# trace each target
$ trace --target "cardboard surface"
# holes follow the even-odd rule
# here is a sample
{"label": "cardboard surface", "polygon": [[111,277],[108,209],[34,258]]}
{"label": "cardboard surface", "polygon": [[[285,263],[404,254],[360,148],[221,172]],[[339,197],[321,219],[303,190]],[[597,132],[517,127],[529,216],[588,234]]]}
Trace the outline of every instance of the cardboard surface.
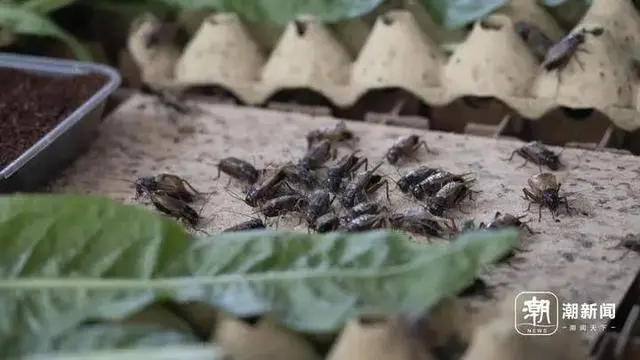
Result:
{"label": "cardboard surface", "polygon": [[[220,105],[199,105],[207,111],[201,116],[173,116],[152,98],[136,96],[116,110],[103,124],[101,135],[87,154],[51,185],[51,191],[100,194],[128,203],[133,202],[134,191],[131,183],[138,177],[168,172],[180,175],[201,191],[214,193],[202,210],[211,233],[248,219],[253,210],[231,195],[241,193],[241,187],[233,180],[226,190],[227,178],[225,174],[216,182],[218,160],[227,156],[241,157],[260,166],[292,160],[301,156],[306,148],[305,134],[310,130],[335,123],[336,119]],[[544,210],[541,222],[537,222],[537,206],[532,206],[529,224],[538,235],[523,235],[523,247],[531,252],[520,253],[517,268],[501,266],[490,271],[486,278],[489,284],[498,285],[497,295],[515,291],[552,290],[571,302],[618,302],[637,270],[639,254],[631,253],[618,262],[608,262],[619,258],[624,250],[606,248],[616,245],[619,238],[630,232],[640,232],[638,190],[637,179],[640,173],[638,157],[565,148],[561,157],[567,168],[555,173],[574,211],[570,216],[561,210],[557,224]],[[522,215],[529,204],[521,197],[528,178],[540,170],[534,165],[518,168],[524,162],[517,156],[510,162],[502,160],[522,143],[517,142],[352,122],[348,126],[361,138],[359,146],[375,165],[398,136],[415,133],[422,136],[437,155],[419,153],[418,157],[423,163],[444,168],[453,172],[472,172],[477,180],[473,188],[480,191],[472,201],[465,200],[461,206],[468,215],[457,210],[449,213],[459,224],[464,219],[489,222],[497,211]],[[381,171],[394,179],[419,163],[408,161],[397,170],[385,163]],[[393,207],[419,204],[392,190]],[[280,226],[290,227],[298,223],[296,217],[280,221]],[[592,339],[598,333],[586,331],[585,335]]]}

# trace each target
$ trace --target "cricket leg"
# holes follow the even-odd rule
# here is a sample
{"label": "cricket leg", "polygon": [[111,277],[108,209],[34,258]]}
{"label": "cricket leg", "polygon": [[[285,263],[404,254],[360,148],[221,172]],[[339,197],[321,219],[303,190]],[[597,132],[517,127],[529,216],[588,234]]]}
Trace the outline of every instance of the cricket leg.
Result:
{"label": "cricket leg", "polygon": [[521,268],[514,265],[513,262],[514,261],[506,261],[505,264],[513,269],[517,271],[521,271],[522,270]]}
{"label": "cricket leg", "polygon": [[386,196],[387,200],[389,203],[390,205],[391,203],[389,192],[389,185],[387,180],[384,180],[384,184],[386,192]]}
{"label": "cricket leg", "polygon": [[467,195],[469,199],[469,200],[474,201],[474,194],[477,194],[483,192],[479,190],[469,190]]}
{"label": "cricket leg", "polygon": [[561,196],[561,201],[564,203],[567,214],[570,214],[571,212],[571,208],[568,203],[566,196],[562,197]]}
{"label": "cricket leg", "polygon": [[195,194],[200,195],[206,194],[207,193],[202,193],[196,189],[186,180],[182,179],[181,183]]}
{"label": "cricket leg", "polygon": [[385,186],[386,192],[386,197],[388,202],[391,203],[389,192],[389,185],[387,180],[386,179],[381,181],[367,189],[366,194],[370,194],[376,191],[383,186]]}
{"label": "cricket leg", "polygon": [[526,230],[530,235],[535,235],[536,233],[536,232],[532,230],[532,228],[528,225],[523,223],[522,226],[522,228]]}
{"label": "cricket leg", "polygon": [[330,155],[331,159],[331,160],[335,160],[336,159],[338,155],[338,151],[337,148],[333,147],[332,147]]}
{"label": "cricket leg", "polygon": [[623,245],[624,241],[623,240],[619,241],[616,245],[609,247],[605,247],[605,249],[618,249]]}
{"label": "cricket leg", "polygon": [[[369,159],[365,158],[360,162],[364,165],[364,170],[367,171],[368,169],[368,160]],[[358,169],[357,167],[356,170]],[[360,166],[362,166],[361,164]]]}
{"label": "cricket leg", "polygon": [[507,161],[511,161],[515,155],[516,154],[517,154],[519,150],[514,150],[510,155],[509,157],[505,158],[504,158],[501,160]]}
{"label": "cricket leg", "polygon": [[[538,222],[542,221],[541,220],[542,206],[543,208],[542,204],[539,204],[539,213]],[[552,213],[552,218],[553,216],[553,211]]]}
{"label": "cricket leg", "polygon": [[422,140],[418,145],[419,146],[423,146],[426,152],[432,154],[436,154],[438,153],[434,151],[428,147],[426,141]]}
{"label": "cricket leg", "polygon": [[613,263],[618,262],[624,259],[630,252],[630,250],[627,250],[619,257],[617,259],[608,261],[609,263]]}
{"label": "cricket leg", "polygon": [[519,169],[524,167],[528,165],[529,161],[529,159],[525,158],[525,159],[524,163],[517,167]]}
{"label": "cricket leg", "polygon": [[527,212],[531,210],[530,209],[533,203],[538,203],[539,201],[538,197],[535,196],[535,195],[525,188],[522,189],[522,190],[524,194],[524,199],[528,201],[529,201],[529,205],[526,210]]}
{"label": "cricket leg", "polygon": [[[577,55],[577,53],[574,57],[574,58],[576,62],[579,66],[582,71],[584,71],[584,65]],[[585,49],[584,51],[586,51]]]}

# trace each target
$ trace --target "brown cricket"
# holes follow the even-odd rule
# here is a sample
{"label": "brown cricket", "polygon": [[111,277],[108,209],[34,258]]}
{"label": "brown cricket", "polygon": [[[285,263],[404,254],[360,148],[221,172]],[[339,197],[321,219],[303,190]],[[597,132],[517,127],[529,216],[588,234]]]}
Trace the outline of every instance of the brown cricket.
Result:
{"label": "brown cricket", "polygon": [[249,184],[253,184],[257,182],[260,176],[261,172],[251,164],[244,160],[234,157],[225,157],[217,164],[218,172],[215,179],[218,179],[222,173],[229,175],[229,183],[232,178],[245,182]]}
{"label": "brown cricket", "polygon": [[237,232],[253,230],[261,229],[265,229],[266,227],[265,223],[259,218],[254,218],[256,219],[251,219],[227,228],[222,231],[223,233],[230,232]]}
{"label": "brown cricket", "polygon": [[324,140],[328,140],[334,143],[355,142],[357,138],[352,131],[348,129],[345,121],[344,120],[333,126],[314,130],[308,133],[306,137],[307,141],[307,148],[309,149],[315,144],[320,141]]}
{"label": "brown cricket", "polygon": [[420,147],[424,147],[425,151],[428,153],[435,153],[427,146],[426,142],[417,135],[410,135],[401,137],[389,148],[385,156],[388,162],[393,165],[397,164],[400,160],[404,158],[411,157],[417,152]]}
{"label": "brown cricket", "polygon": [[353,152],[350,154],[346,155],[338,161],[336,165],[328,169],[327,172],[326,184],[328,189],[334,193],[339,192],[342,186],[343,179],[356,171],[363,166],[365,170],[367,170],[368,164],[368,158],[357,156],[357,152]]}
{"label": "brown cricket", "polygon": [[159,193],[146,191],[146,195],[148,195],[152,203],[157,210],[167,215],[183,221],[190,226],[195,229],[199,224],[202,219],[198,212],[186,203],[180,200],[163,193]]}
{"label": "brown cricket", "polygon": [[526,230],[530,235],[537,234],[531,228],[530,226],[521,220],[527,215],[515,216],[508,213],[502,214],[501,212],[497,211],[494,216],[494,219],[487,224],[480,223],[478,227],[482,229],[482,228],[491,229],[501,229],[511,227],[520,228]]}
{"label": "brown cricket", "polygon": [[422,200],[429,196],[433,196],[446,184],[452,182],[458,182],[468,184],[475,180],[466,177],[472,173],[455,174],[442,170],[431,175],[411,188],[412,195],[418,200]]}
{"label": "brown cricket", "polygon": [[452,181],[445,184],[428,202],[428,208],[431,213],[436,216],[442,216],[444,211],[456,205],[466,197],[472,198],[472,191],[464,182]]}
{"label": "brown cricket", "polygon": [[525,162],[519,167],[525,167],[527,163],[532,162],[541,166],[545,166],[554,171],[558,170],[563,165],[560,161],[560,155],[550,150],[538,141],[532,141],[513,151],[509,157],[505,160],[509,161],[517,154],[524,158]]}
{"label": "brown cricket", "polygon": [[328,161],[336,157],[337,156],[337,152],[330,140],[325,139],[321,140],[310,147],[305,154],[298,164],[300,166],[306,169],[312,170],[317,169],[321,167]]}
{"label": "brown cricket", "polygon": [[381,187],[386,185],[386,190],[387,200],[390,201],[388,184],[387,180],[384,180],[382,175],[374,174],[382,165],[382,162],[373,168],[357,176],[355,179],[348,183],[340,199],[341,204],[346,208],[350,208],[359,203],[365,200],[367,195],[373,193]]}
{"label": "brown cricket", "polygon": [[[566,67],[573,55],[579,51],[587,51],[579,48],[586,40],[586,35],[590,34],[594,36],[599,36],[604,32],[604,28],[600,27],[589,30],[582,28],[581,30],[569,34],[556,43],[548,50],[542,63],[542,67],[547,71],[557,70],[559,71]],[[581,68],[583,68],[582,63],[576,58],[576,60]]]}
{"label": "brown cricket", "polygon": [[435,174],[439,172],[439,169],[426,166],[421,166],[417,168],[412,170],[399,178],[396,182],[397,187],[399,188],[401,192],[406,193],[410,191],[414,187],[426,179],[430,176]]}
{"label": "brown cricket", "polygon": [[277,191],[281,186],[285,177],[285,173],[280,169],[279,169],[269,176],[265,178],[259,183],[253,185],[247,190],[246,196],[244,200],[246,204],[252,207],[256,207],[260,203],[266,200],[269,196]]}
{"label": "brown cricket", "polygon": [[524,198],[530,202],[527,211],[529,211],[532,204],[535,203],[539,205],[539,214],[538,221],[541,221],[542,208],[545,207],[549,209],[554,219],[560,204],[564,204],[568,213],[570,210],[566,196],[560,196],[559,192],[561,185],[557,180],[554,174],[545,172],[532,176],[528,181],[528,189],[523,187]]}
{"label": "brown cricket", "polygon": [[135,181],[136,197],[137,198],[146,193],[162,193],[187,203],[191,203],[204,194],[195,189],[188,181],[176,175],[167,173],[162,173],[155,176],[145,177],[140,177]]}

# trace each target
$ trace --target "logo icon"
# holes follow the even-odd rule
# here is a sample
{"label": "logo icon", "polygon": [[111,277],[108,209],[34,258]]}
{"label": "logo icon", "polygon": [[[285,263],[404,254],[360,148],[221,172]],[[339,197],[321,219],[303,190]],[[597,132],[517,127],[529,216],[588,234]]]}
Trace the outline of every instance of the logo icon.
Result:
{"label": "logo icon", "polygon": [[554,293],[546,291],[525,291],[518,294],[515,299],[514,313],[514,325],[518,334],[526,336],[547,336],[552,335],[559,329],[559,299]]}

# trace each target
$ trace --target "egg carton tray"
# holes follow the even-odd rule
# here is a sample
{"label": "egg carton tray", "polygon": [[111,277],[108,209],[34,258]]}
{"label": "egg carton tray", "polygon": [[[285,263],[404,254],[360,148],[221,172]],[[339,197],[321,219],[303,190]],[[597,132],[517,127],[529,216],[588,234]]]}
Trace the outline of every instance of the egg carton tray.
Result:
{"label": "egg carton tray", "polygon": [[640,270],[637,275],[617,307],[615,318],[608,323],[606,329],[595,342],[591,352],[595,360],[630,360],[640,358]]}
{"label": "egg carton tray", "polygon": [[[492,136],[514,136],[524,139],[537,139],[549,144],[588,143],[600,148],[610,147],[625,148],[634,153],[640,153],[637,137],[640,121],[638,90],[638,75],[632,49],[640,47],[640,15],[630,0],[596,0],[571,32],[602,26],[604,32],[598,36],[589,36],[562,71],[546,71],[540,65],[540,61],[513,28],[516,21],[525,21],[538,26],[551,40],[556,41],[567,35],[554,18],[533,0],[514,0],[483,20],[476,22],[449,56],[438,45],[442,31],[418,7],[389,11],[377,17],[371,29],[360,21],[338,31],[305,15],[287,25],[272,47],[258,40],[265,35],[246,24],[235,14],[217,13],[206,17],[183,49],[170,40],[150,42],[162,24],[156,17],[145,16],[134,23],[128,41],[128,50],[140,68],[145,82],[153,86],[180,92],[223,96],[243,105],[258,106],[323,115],[329,115],[415,127]],[[341,33],[363,38],[361,47],[349,42]]]}

